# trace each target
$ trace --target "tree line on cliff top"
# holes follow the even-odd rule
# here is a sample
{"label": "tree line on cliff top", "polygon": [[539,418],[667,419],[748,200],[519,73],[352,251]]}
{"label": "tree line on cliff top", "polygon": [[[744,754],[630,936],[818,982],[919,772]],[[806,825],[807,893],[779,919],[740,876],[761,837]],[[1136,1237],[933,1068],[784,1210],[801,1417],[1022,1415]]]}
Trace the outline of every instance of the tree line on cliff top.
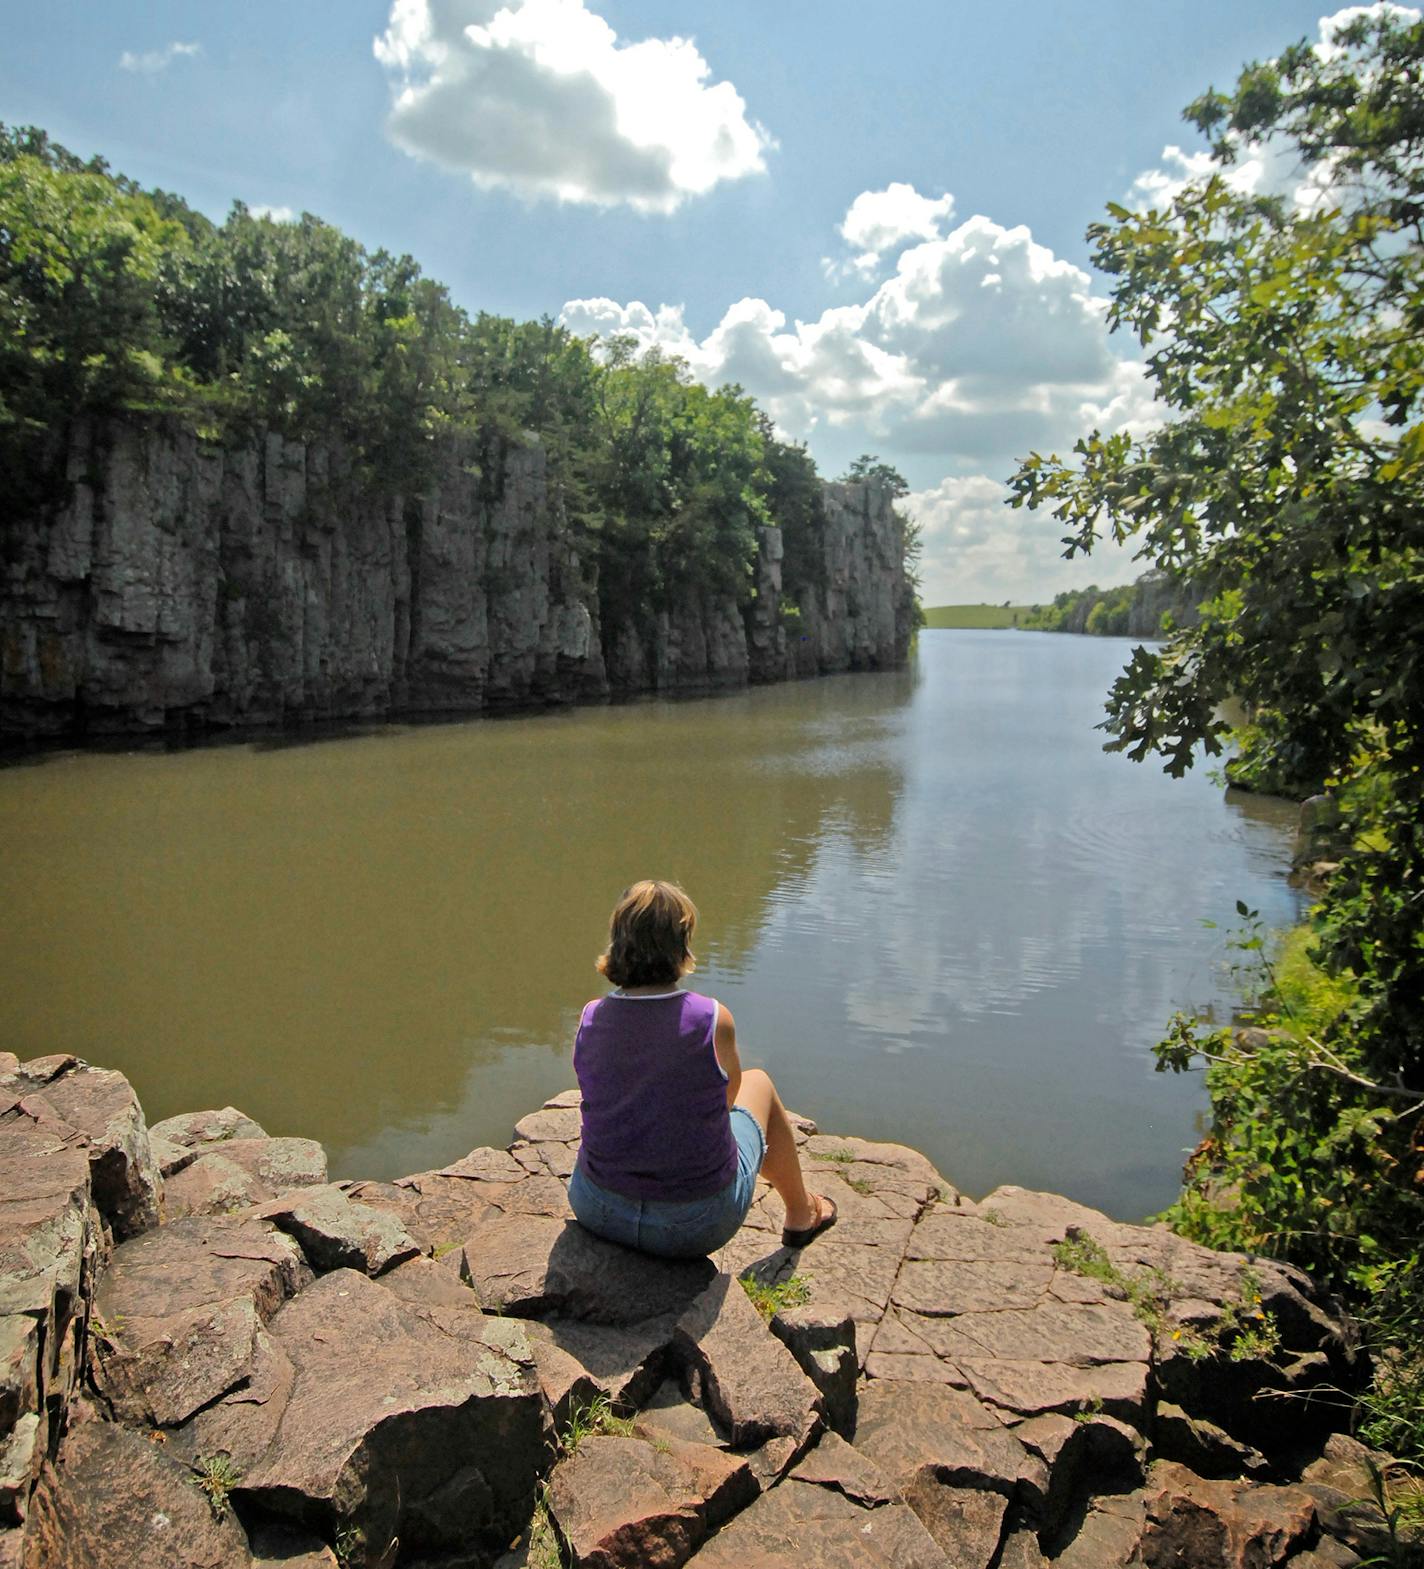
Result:
{"label": "tree line on cliff top", "polygon": [[[0,128],[0,458],[13,481],[12,506],[41,501],[52,485],[63,433],[78,416],[166,412],[221,440],[258,428],[340,443],[356,453],[375,483],[401,493],[421,489],[444,436],[467,438],[484,483],[498,486],[507,450],[537,436],[548,456],[550,477],[571,529],[610,585],[636,589],[637,609],[657,611],[690,583],[750,599],[759,525],[775,521],[783,530],[785,614],[818,579],[824,494],[806,447],[778,439],[768,418],[735,384],[709,391],[679,361],[620,339],[597,346],[547,318],[525,323],[463,309],[409,257],[367,252],[343,232],[310,215],[282,223],[236,203],[223,224],[214,223],[169,192],[142,189],[96,157],[84,162],[35,127]],[[915,553],[915,528],[902,519],[906,560]]]}
{"label": "tree line on cliff top", "polygon": [[[1109,746],[1180,773],[1228,739],[1222,703],[1241,699],[1252,719],[1234,776],[1328,792],[1340,816],[1335,869],[1303,935],[1276,957],[1249,909],[1235,946],[1261,974],[1260,1016],[1272,1028],[1246,1037],[1179,1016],[1158,1051],[1160,1068],[1204,1067],[1215,1118],[1170,1220],[1198,1240],[1281,1255],[1311,1267],[1347,1291],[1375,1338],[1377,1380],[1364,1405],[1370,1437],[1424,1460],[1424,640],[1424,25],[1392,7],[1355,13],[1326,49],[1303,42],[1243,72],[1232,92],[1207,91],[1185,114],[1211,141],[1211,166],[1149,212],[1115,208],[1089,231],[1098,266],[1113,278],[1110,324],[1136,333],[1167,420],[1144,437],[1092,432],[1067,460],[1031,454],[1011,481],[1017,504],[1050,508],[1065,530],[1066,555],[1089,550],[1106,534],[1203,592],[1200,619],[1154,649],[1138,648],[1108,697]],[[1232,166],[1258,143],[1315,192],[1308,202],[1244,189]]]}

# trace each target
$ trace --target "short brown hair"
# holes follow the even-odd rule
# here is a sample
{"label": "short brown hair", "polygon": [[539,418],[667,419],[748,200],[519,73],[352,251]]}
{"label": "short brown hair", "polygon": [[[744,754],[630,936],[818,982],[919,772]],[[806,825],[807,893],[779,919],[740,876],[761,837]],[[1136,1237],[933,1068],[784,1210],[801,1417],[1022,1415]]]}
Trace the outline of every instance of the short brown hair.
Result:
{"label": "short brown hair", "polygon": [[690,947],[698,912],[684,891],[675,883],[642,879],[625,890],[610,917],[608,949],[596,960],[596,968],[616,986],[672,984],[696,966]]}

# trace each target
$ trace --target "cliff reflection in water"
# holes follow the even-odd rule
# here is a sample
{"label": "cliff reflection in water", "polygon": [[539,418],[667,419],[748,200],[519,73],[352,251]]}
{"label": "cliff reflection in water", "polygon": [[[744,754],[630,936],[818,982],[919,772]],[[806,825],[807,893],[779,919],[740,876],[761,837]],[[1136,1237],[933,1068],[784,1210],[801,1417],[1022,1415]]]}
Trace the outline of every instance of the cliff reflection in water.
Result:
{"label": "cliff reflection in water", "polygon": [[71,756],[0,772],[0,893],[7,975],[0,993],[0,1043],[25,1055],[67,1048],[126,1070],[153,1117],[233,1101],[277,1132],[309,1133],[327,1144],[337,1174],[391,1175],[445,1162],[479,1143],[504,1143],[516,1118],[571,1081],[568,1046],[579,1008],[600,986],[592,967],[612,900],[633,876],[681,879],[702,907],[697,984],[735,1010],[745,1060],[772,1068],[788,1100],[834,1128],[915,1144],[971,1194],[1004,1182],[1047,1187],[1134,1219],[1169,1201],[1203,1101],[1200,1079],[1155,1076],[1148,1049],[1175,1008],[1233,1005],[1222,940],[1240,897],[1276,926],[1293,919],[1298,898],[1285,884],[1293,812],[1270,802],[1226,800],[1202,770],[1179,782],[1101,751],[1101,702],[1130,645],[1044,634],[926,632],[911,672],[829,678],[719,698],[394,731],[293,748],[226,747],[171,755]]}
{"label": "cliff reflection in water", "polygon": [[506,1141],[512,1121],[571,1080],[567,1051],[580,1006],[600,987],[592,965],[613,899],[631,877],[654,874],[682,879],[703,909],[699,954],[705,971],[731,977],[743,970],[775,888],[805,877],[828,831],[883,845],[901,779],[888,741],[913,689],[909,673],[898,672],[764,689],[713,701],[582,710],[534,718],[388,731],[299,747],[223,747],[163,755],[61,755],[40,766],[0,771],[0,877],[8,982],[0,992],[0,1038],[23,1056],[64,1049],[121,1067],[135,1082],[151,1117],[232,1101],[276,1132],[302,1132],[328,1144],[334,1171],[392,1175],[454,1158],[476,1143]]}

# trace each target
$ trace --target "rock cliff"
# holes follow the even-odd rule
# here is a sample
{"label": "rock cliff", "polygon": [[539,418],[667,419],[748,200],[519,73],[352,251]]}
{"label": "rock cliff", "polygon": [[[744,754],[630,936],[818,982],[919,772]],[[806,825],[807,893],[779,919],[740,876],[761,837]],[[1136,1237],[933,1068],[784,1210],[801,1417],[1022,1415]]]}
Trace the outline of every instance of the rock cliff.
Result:
{"label": "rock cliff", "polygon": [[1369,1499],[1368,1464],[1389,1464],[1337,1432],[1356,1367],[1346,1327],[1302,1273],[1269,1261],[1212,1252],[1155,1227],[1124,1226],[1060,1197],[1006,1186],[975,1203],[909,1148],[825,1135],[794,1119],[810,1186],[837,1199],[838,1225],[800,1252],[780,1246],[781,1212],[765,1184],[741,1233],[712,1260],[659,1262],[597,1240],[572,1221],[564,1192],[579,1138],[578,1095],[562,1094],[518,1123],[513,1142],[395,1182],[327,1182],[324,1164],[230,1108],[173,1118],[149,1130],[124,1079],[62,1055],[22,1064],[0,1052],[0,1557],[2,1569],[255,1569],[275,1563],[319,1569],[516,1569],[764,1566],[768,1569],[1113,1569],[1342,1569],[1390,1548],[1388,1523]]}
{"label": "rock cliff", "polygon": [[590,700],[641,692],[693,693],[838,670],[889,667],[905,660],[914,603],[888,492],[868,483],[828,484],[819,569],[794,608],[782,604],[780,529],[762,528],[751,600],[693,588],[615,625],[602,613],[597,572],[566,519],[537,437],[509,449],[495,472],[481,472],[467,443],[449,442],[421,495],[393,495],[339,449],[266,435],[243,444],[207,442],[174,420],[113,421],[77,427],[64,458],[65,483],[50,507],[4,518],[0,546],[0,731],[28,737],[445,713]]}

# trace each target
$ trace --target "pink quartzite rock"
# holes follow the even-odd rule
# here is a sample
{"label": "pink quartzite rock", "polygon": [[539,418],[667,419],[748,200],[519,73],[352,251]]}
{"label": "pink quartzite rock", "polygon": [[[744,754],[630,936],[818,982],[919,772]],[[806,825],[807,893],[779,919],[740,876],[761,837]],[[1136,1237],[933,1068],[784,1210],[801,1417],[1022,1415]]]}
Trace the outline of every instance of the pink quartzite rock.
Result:
{"label": "pink quartzite rock", "polygon": [[227,1213],[268,1200],[291,1189],[325,1184],[327,1179],[326,1155],[320,1143],[307,1138],[234,1138],[208,1147],[165,1181],[165,1217],[170,1220],[187,1216]]}
{"label": "pink quartzite rock", "polygon": [[[226,1448],[243,1473],[236,1493],[250,1505],[315,1529],[325,1540],[335,1541],[339,1531],[361,1531],[368,1555],[377,1560],[398,1539],[403,1557],[463,1550],[490,1559],[516,1536],[529,1515],[544,1454],[544,1414],[521,1325],[461,1313],[454,1334],[420,1316],[392,1292],[355,1271],[337,1270],[310,1285],[274,1317],[268,1330],[274,1351],[290,1367],[290,1380],[277,1380],[266,1404],[277,1407],[258,1428],[235,1421]],[[265,1429],[272,1437],[259,1453],[250,1448]],[[214,1425],[209,1443],[222,1436]]]}
{"label": "pink quartzite rock", "polygon": [[83,1137],[90,1161],[93,1200],[119,1241],[159,1223],[161,1179],[152,1151],[141,1107],[127,1079],[117,1072],[93,1067],[69,1055],[31,1060],[0,1080],[0,1107],[21,1100],[38,1100]]}
{"label": "pink quartzite rock", "polygon": [[1146,1522],[1145,1498],[1141,1492],[1124,1495],[1111,1495],[1094,1500],[1082,1521],[1067,1543],[1054,1553],[1052,1561],[1056,1569],[1140,1569],[1144,1561],[1141,1555],[1142,1538]]}
{"label": "pink quartzite rock", "polygon": [[1147,1569],[1271,1569],[1286,1562],[1297,1549],[1309,1546],[1316,1532],[1315,1506],[1310,1496],[1298,1488],[1246,1485],[1204,1480],[1171,1461],[1156,1465],[1146,1492],[1147,1521],[1142,1538],[1142,1560]]}
{"label": "pink quartzite rock", "polygon": [[90,1296],[105,1244],[102,1223],[91,1202],[91,1168],[84,1140],[41,1103],[25,1103],[0,1110],[0,1530],[22,1521],[42,1463],[53,1451],[64,1409],[81,1374]]}
{"label": "pink quartzite rock", "polygon": [[768,1492],[721,1530],[689,1561],[698,1569],[827,1569],[962,1569],[935,1544],[913,1512],[901,1502],[864,1508],[835,1487],[788,1479]]}
{"label": "pink quartzite rock", "polygon": [[95,1384],[120,1418],[162,1426],[177,1425],[249,1377],[263,1324],[311,1277],[297,1244],[268,1225],[251,1219],[211,1217],[177,1221],[119,1246],[96,1294]]}
{"label": "pink quartzite rock", "polygon": [[771,1331],[790,1350],[798,1365],[819,1391],[828,1424],[842,1435],[854,1429],[859,1368],[856,1323],[851,1313],[835,1303],[814,1303],[782,1310],[771,1320]]}
{"label": "pink quartzite rock", "polygon": [[1030,1418],[1013,1429],[1014,1437],[1042,1461],[1049,1471],[1048,1493],[1038,1521],[1040,1529],[1055,1531],[1091,1494],[1128,1492],[1142,1484],[1146,1444],[1138,1431],[1104,1414],[1075,1420],[1057,1413]]}
{"label": "pink quartzite rock", "polygon": [[735,1446],[750,1446],[777,1438],[790,1438],[798,1449],[820,1424],[821,1400],[819,1392],[798,1366],[792,1354],[768,1330],[739,1281],[720,1273],[679,1318],[674,1337],[674,1350],[699,1379],[706,1408]]}
{"label": "pink quartzite rock", "polygon": [[166,1456],[161,1447],[115,1424],[91,1419],[74,1426],[63,1443],[56,1466],[47,1469],[35,1497],[26,1543],[26,1569],[158,1569],[250,1569],[252,1562],[244,1533],[230,1509],[218,1518],[194,1483],[195,1473]]}
{"label": "pink quartzite rock", "polygon": [[599,1239],[576,1224],[547,1217],[502,1214],[483,1223],[464,1240],[464,1270],[485,1309],[520,1316],[560,1316],[607,1324],[628,1324],[666,1313],[684,1311],[716,1273],[706,1260],[673,1261],[653,1259]]}
{"label": "pink quartzite rock", "polygon": [[527,1324],[540,1381],[558,1427],[565,1425],[573,1408],[601,1395],[619,1409],[641,1408],[652,1396],[662,1380],[669,1356],[676,1319],[664,1314],[630,1326],[611,1326],[561,1319]]}
{"label": "pink quartzite rock", "polygon": [[548,1497],[550,1513],[579,1566],[600,1569],[680,1569],[707,1534],[757,1497],[757,1487],[745,1460],[704,1445],[660,1437],[658,1445],[633,1438],[593,1437],[582,1440],[576,1453],[558,1463],[551,1477]]}
{"label": "pink quartzite rock", "polygon": [[937,1543],[958,1566],[986,1569],[997,1552],[1005,1518],[1011,1501],[1041,1518],[1048,1492],[1048,1471],[1042,1460],[1028,1451],[987,1408],[966,1393],[927,1383],[900,1384],[874,1379],[861,1394],[855,1443],[895,1484]]}
{"label": "pink quartzite rock", "polygon": [[165,1119],[149,1127],[150,1137],[164,1177],[168,1177],[200,1155],[231,1140],[267,1138],[267,1133],[257,1122],[235,1108],[230,1107],[184,1114]]}
{"label": "pink quartzite rock", "polygon": [[298,1242],[309,1264],[319,1272],[340,1268],[356,1268],[373,1277],[420,1254],[420,1247],[392,1212],[351,1200],[339,1186],[330,1184],[285,1194],[256,1208],[255,1217],[269,1221]]}

